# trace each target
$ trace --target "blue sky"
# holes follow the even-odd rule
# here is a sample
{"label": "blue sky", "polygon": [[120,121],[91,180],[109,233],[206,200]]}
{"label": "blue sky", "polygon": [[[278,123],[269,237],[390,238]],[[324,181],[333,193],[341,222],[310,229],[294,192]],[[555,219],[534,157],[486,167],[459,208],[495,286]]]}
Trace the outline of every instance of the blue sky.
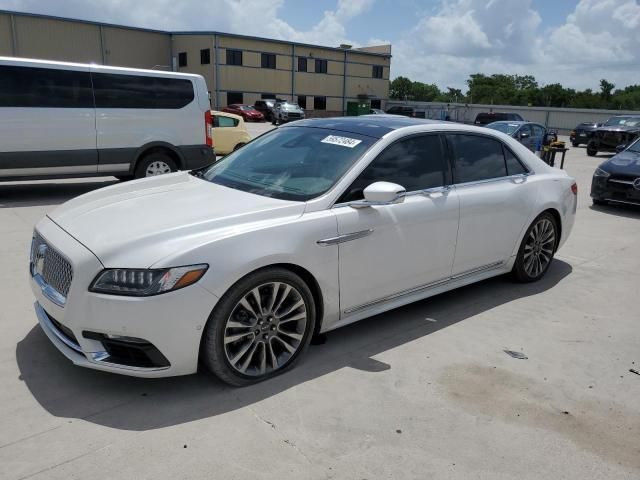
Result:
{"label": "blue sky", "polygon": [[392,78],[400,75],[444,87],[466,88],[465,80],[473,73],[533,74],[541,84],[560,83],[568,87],[597,89],[601,78],[605,78],[620,87],[640,82],[640,0],[103,0],[92,2],[85,0],[0,0],[0,9],[38,13],[167,30],[214,30],[332,46],[347,43],[357,46],[385,43],[393,44]]}

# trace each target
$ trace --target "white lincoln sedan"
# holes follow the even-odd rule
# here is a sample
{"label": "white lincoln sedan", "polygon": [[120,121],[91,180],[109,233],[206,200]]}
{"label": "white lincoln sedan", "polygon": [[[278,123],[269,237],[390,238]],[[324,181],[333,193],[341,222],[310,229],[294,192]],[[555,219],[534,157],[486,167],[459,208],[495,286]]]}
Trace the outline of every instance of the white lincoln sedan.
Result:
{"label": "white lincoln sedan", "polygon": [[556,252],[570,234],[575,218],[577,185],[565,172],[548,166],[517,141],[497,131],[457,124],[380,115],[360,117],[303,120],[268,132],[206,169],[159,176],[107,187],[76,198],[57,208],[36,225],[31,251],[30,272],[37,316],[46,335],[73,364],[143,378],[195,373],[200,361],[223,381],[240,386],[263,380],[291,368],[303,353],[312,336],[439,293],[508,272],[520,283],[542,279]]}

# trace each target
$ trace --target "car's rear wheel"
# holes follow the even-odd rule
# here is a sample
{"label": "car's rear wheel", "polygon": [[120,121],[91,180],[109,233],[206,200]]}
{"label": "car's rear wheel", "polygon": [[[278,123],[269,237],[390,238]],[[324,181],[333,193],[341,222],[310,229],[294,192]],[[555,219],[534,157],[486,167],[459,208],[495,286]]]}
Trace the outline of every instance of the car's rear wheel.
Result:
{"label": "car's rear wheel", "polygon": [[155,176],[168,173],[175,172],[177,167],[173,159],[166,154],[161,152],[154,152],[141,159],[135,170],[135,178],[141,178]]}
{"label": "car's rear wheel", "polygon": [[527,231],[520,246],[512,272],[516,280],[524,283],[536,281],[543,277],[550,265],[556,250],[557,243],[559,239],[557,222],[553,215],[546,211],[536,218]]}
{"label": "car's rear wheel", "polygon": [[590,144],[588,144],[587,147],[587,155],[590,156],[596,156],[598,152],[598,151],[595,147]]}
{"label": "car's rear wheel", "polygon": [[250,385],[282,373],[294,365],[307,347],[315,327],[315,305],[312,293],[304,281],[293,272],[280,268],[269,268],[257,272],[239,281],[222,297],[209,318],[203,337],[201,356],[208,369],[226,383],[236,386]]}

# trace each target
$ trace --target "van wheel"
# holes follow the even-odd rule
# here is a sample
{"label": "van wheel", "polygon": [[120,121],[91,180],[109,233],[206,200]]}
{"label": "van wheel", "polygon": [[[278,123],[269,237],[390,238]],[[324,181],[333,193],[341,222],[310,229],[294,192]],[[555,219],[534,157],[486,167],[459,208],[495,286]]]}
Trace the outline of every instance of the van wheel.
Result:
{"label": "van wheel", "polygon": [[143,158],[136,167],[135,178],[141,178],[155,176],[168,173],[175,172],[177,167],[173,159],[164,153],[156,152],[148,155]]}

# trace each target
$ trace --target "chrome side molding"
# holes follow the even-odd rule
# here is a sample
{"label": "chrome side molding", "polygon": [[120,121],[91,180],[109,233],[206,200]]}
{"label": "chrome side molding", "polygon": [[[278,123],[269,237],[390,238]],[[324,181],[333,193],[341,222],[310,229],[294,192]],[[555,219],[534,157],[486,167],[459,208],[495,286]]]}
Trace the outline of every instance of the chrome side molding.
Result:
{"label": "chrome side molding", "polygon": [[326,246],[335,245],[346,242],[366,237],[374,232],[373,228],[361,231],[345,234],[339,235],[335,237],[319,240],[316,243],[321,246]]}

